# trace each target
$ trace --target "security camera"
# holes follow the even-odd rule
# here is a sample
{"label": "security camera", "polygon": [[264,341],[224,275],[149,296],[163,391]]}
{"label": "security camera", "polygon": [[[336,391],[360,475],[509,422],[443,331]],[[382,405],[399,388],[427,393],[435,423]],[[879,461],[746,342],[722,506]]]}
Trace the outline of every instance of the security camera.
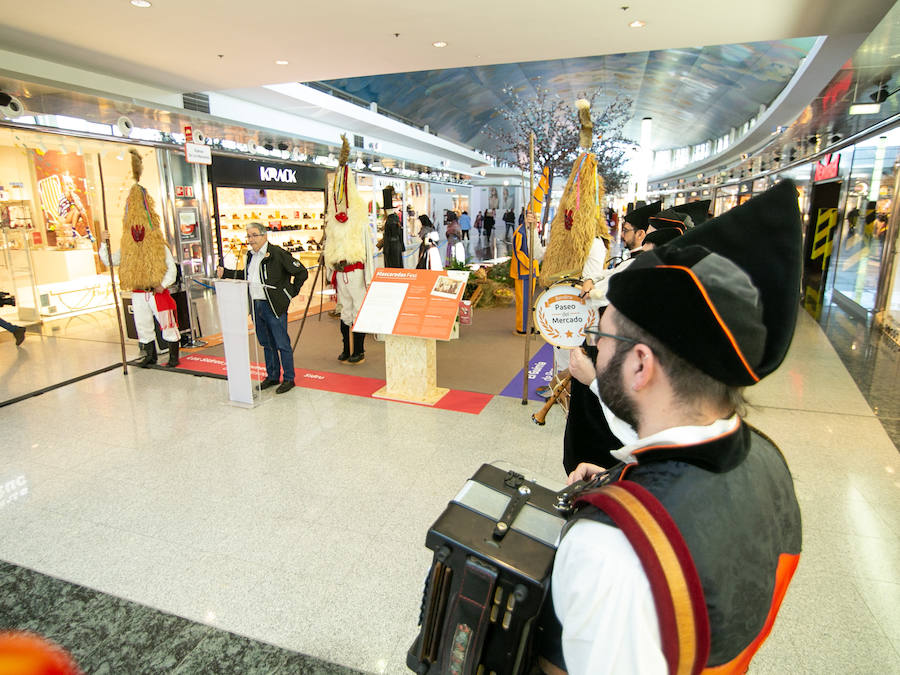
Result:
{"label": "security camera", "polygon": [[134,128],[133,122],[126,116],[122,116],[118,118],[116,123],[116,127],[123,137],[129,138]]}
{"label": "security camera", "polygon": [[6,93],[0,92],[0,114],[11,119],[22,115],[25,111],[24,105],[22,103],[19,99]]}
{"label": "security camera", "polygon": [[193,138],[195,143],[201,144],[205,144],[206,138],[204,134],[201,131],[197,130],[193,132]]}

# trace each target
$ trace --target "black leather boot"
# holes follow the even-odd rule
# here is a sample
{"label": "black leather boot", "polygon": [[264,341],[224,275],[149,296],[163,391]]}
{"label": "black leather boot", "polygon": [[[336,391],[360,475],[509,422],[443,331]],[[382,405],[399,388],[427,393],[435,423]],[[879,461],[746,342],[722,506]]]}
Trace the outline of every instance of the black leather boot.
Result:
{"label": "black leather boot", "polygon": [[355,364],[363,362],[365,359],[364,349],[365,333],[361,333],[353,332],[353,352],[347,362]]}
{"label": "black leather boot", "polygon": [[171,368],[179,366],[179,350],[180,344],[177,340],[173,342],[168,342],[168,349],[169,359],[165,366]]}
{"label": "black leather boot", "polygon": [[337,357],[339,361],[344,362],[351,358],[350,347],[350,327],[342,321],[340,323],[343,345],[343,350],[339,356]]}
{"label": "black leather boot", "polygon": [[140,343],[140,346],[143,357],[141,361],[139,361],[137,365],[142,368],[146,368],[157,363],[157,355],[155,342],[148,343]]}

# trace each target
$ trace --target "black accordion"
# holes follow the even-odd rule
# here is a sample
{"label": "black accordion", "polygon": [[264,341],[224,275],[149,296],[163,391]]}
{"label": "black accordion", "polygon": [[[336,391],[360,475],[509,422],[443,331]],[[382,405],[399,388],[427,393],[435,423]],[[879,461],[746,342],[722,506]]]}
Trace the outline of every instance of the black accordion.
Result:
{"label": "black accordion", "polygon": [[548,591],[554,556],[566,517],[559,498],[563,494],[537,484],[516,471],[485,463],[464,486],[428,531],[425,545],[434,552],[432,566],[426,579],[420,617],[420,631],[407,656],[407,667],[420,674],[481,675],[518,675],[531,667],[530,648],[538,617]]}

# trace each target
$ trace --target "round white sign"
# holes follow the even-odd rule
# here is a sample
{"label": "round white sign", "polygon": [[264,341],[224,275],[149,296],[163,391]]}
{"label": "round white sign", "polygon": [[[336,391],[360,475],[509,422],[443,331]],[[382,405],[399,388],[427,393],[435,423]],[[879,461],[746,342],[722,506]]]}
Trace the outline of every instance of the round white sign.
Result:
{"label": "round white sign", "polygon": [[547,289],[538,296],[534,309],[534,317],[535,325],[546,341],[558,347],[569,349],[580,347],[585,339],[585,328],[597,323],[598,311],[580,296],[581,292],[579,288],[566,284],[560,284]]}

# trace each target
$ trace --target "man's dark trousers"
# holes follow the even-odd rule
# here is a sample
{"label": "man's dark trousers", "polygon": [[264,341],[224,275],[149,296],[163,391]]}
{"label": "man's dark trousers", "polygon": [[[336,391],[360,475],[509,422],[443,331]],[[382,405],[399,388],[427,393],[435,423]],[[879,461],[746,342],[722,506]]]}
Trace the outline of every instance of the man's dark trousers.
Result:
{"label": "man's dark trousers", "polygon": [[267,300],[254,300],[255,326],[258,341],[263,348],[268,381],[280,382],[281,369],[284,374],[284,381],[294,381],[295,377],[293,354],[287,330],[287,311],[280,317],[275,316]]}

